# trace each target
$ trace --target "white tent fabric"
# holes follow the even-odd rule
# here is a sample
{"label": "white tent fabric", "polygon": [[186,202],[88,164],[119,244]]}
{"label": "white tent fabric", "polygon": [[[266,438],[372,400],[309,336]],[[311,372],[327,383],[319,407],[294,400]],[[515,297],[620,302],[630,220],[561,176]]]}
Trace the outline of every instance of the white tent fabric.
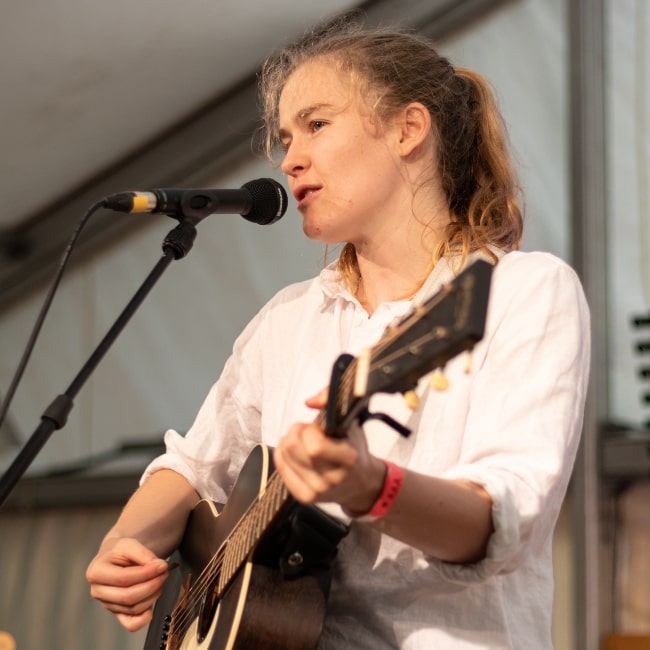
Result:
{"label": "white tent fabric", "polygon": [[0,556],[2,563],[0,598],[0,629],[8,632],[15,638],[18,650],[139,650],[143,648],[146,631],[132,634],[121,628],[103,608],[90,600],[85,582],[85,570],[88,562],[94,553],[102,535],[119,513],[119,508],[55,509],[35,513],[14,511],[0,515]]}
{"label": "white tent fabric", "polygon": [[[228,354],[235,336],[256,310],[282,285],[316,274],[322,266],[323,248],[303,238],[297,213],[291,208],[279,223],[266,227],[254,226],[237,217],[216,216],[201,222],[195,247],[187,257],[171,266],[77,399],[68,424],[41,453],[34,467],[43,468],[98,453],[129,437],[158,436],[167,426],[185,430]],[[562,1],[525,0],[507,5],[440,47],[455,63],[482,71],[495,86],[510,132],[527,198],[525,247],[551,251],[567,259],[569,255],[568,185],[567,42],[565,9]],[[128,217],[152,222],[119,249],[114,249],[69,274],[58,295],[12,409],[15,425],[24,438],[34,430],[43,409],[64,390],[160,255],[160,244],[173,222],[157,215]],[[27,335],[27,324],[34,320],[42,296],[33,296],[1,319],[0,375],[7,384]],[[238,187],[249,179],[275,173],[264,159],[253,159],[213,183],[218,187]]]}

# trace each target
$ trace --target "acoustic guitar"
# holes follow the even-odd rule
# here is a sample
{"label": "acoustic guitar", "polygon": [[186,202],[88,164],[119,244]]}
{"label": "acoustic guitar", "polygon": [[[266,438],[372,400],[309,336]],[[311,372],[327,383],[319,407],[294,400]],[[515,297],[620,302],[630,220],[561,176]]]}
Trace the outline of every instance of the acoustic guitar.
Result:
{"label": "acoustic guitar", "polygon": [[[249,454],[226,505],[222,507],[204,499],[192,510],[180,549],[170,560],[175,566],[155,607],[144,650],[310,650],[317,646],[324,620],[332,567],[338,543],[348,531],[347,526],[314,506],[304,506],[293,500],[278,473],[274,471],[271,450],[260,443]],[[406,436],[410,431],[387,415],[369,412],[370,397],[377,392],[412,392],[421,377],[445,365],[448,360],[471,348],[483,337],[492,269],[492,265],[479,259],[438,292],[387,329],[377,344],[358,357],[341,355],[332,370],[328,403],[315,419],[330,436],[343,437],[350,425],[376,417]]]}

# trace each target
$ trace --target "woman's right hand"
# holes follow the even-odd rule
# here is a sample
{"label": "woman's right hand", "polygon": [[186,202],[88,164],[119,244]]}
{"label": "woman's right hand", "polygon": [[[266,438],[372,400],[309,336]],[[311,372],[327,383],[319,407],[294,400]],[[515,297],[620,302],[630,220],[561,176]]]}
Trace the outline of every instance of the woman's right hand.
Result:
{"label": "woman's right hand", "polygon": [[130,631],[135,631],[145,626],[151,621],[154,603],[162,592],[164,583],[169,575],[169,567],[167,561],[158,557],[149,549],[134,538],[113,538],[104,542],[98,553],[88,566],[86,573],[91,595],[116,616],[121,625]]}

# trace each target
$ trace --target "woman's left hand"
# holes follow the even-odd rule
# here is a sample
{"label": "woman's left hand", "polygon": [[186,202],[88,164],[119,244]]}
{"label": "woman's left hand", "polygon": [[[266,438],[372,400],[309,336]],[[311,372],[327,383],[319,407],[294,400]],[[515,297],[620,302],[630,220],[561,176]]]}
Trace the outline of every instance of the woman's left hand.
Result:
{"label": "woman's left hand", "polygon": [[[313,423],[297,423],[292,426],[274,450],[274,459],[277,470],[294,498],[302,503],[337,502],[350,512],[362,514],[370,510],[382,489],[386,470],[383,461],[371,455],[368,449],[364,434],[360,427],[352,427],[346,439],[328,437],[320,427]],[[308,406],[318,409],[325,407],[327,391],[305,401]]]}

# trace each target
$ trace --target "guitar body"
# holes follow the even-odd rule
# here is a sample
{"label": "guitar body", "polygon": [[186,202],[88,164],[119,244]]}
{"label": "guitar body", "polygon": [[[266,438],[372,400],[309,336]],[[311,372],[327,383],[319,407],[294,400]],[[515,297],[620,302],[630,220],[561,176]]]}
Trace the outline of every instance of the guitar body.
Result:
{"label": "guitar body", "polygon": [[161,597],[156,605],[145,643],[145,650],[164,648],[168,650],[239,650],[255,648],[286,650],[307,650],[316,647],[321,632],[329,583],[329,573],[323,566],[317,566],[295,577],[286,577],[279,567],[280,557],[286,542],[286,528],[281,522],[273,526],[238,571],[220,599],[214,597],[215,588],[210,587],[199,604],[185,605],[184,598],[197,576],[202,573],[250,506],[264,490],[272,470],[270,449],[260,444],[253,449],[240,473],[228,502],[221,510],[211,501],[203,500],[192,511],[180,549],[180,568],[173,569]]}

